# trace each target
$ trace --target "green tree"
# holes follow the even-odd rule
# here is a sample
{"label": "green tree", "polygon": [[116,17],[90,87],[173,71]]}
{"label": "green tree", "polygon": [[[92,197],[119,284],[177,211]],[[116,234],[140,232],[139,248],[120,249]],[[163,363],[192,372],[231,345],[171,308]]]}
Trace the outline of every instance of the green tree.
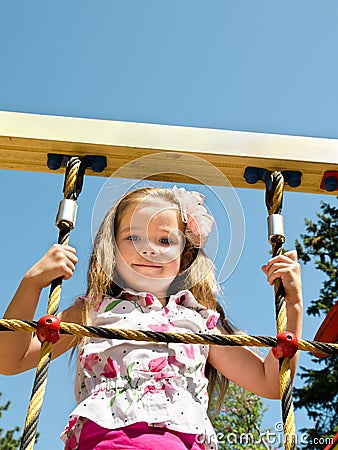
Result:
{"label": "green tree", "polygon": [[212,421],[218,436],[219,442],[219,450],[230,450],[247,448],[257,450],[266,449],[273,450],[279,447],[278,443],[274,442],[275,438],[270,429],[262,430],[262,424],[263,414],[267,409],[259,397],[239,387],[234,384],[230,383],[227,394],[220,412]]}
{"label": "green tree", "polygon": [[[20,431],[20,427],[16,427],[13,429],[5,431],[3,428],[0,428],[0,450],[14,450],[19,449],[20,443],[20,439],[16,439],[15,435]],[[7,401],[7,403],[3,405],[0,405],[0,419],[1,419],[4,411],[7,411],[10,405],[10,401]],[[0,392],[0,396],[2,395]]]}
{"label": "green tree", "polygon": [[[312,300],[307,310],[307,314],[325,317],[337,300],[338,284],[338,209],[330,204],[322,202],[320,207],[321,212],[317,214],[316,223],[305,218],[306,233],[300,237],[302,242],[296,241],[296,247],[300,259],[305,264],[312,261],[317,269],[326,274],[319,293],[319,298]],[[311,357],[318,369],[301,367],[301,377],[304,381],[303,387],[294,390],[295,408],[306,408],[308,417],[314,422],[314,426],[305,431],[313,438],[330,437],[338,430],[337,412],[338,408],[338,355],[332,355],[322,359]],[[323,446],[307,443],[306,449],[319,449]]]}

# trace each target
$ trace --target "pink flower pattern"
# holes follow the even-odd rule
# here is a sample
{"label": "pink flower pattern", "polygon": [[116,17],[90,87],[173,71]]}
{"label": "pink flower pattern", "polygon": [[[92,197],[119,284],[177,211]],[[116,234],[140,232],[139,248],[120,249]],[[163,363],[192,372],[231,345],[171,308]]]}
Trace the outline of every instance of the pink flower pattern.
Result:
{"label": "pink flower pattern", "polygon": [[149,328],[154,331],[157,332],[168,332],[173,331],[174,326],[170,323],[166,324],[159,324],[161,325],[155,324],[149,324],[148,327]]}
{"label": "pink flower pattern", "polygon": [[147,306],[151,306],[154,302],[154,296],[151,294],[147,293],[145,296],[145,302]]}
{"label": "pink flower pattern", "polygon": [[212,315],[207,319],[206,324],[207,328],[210,329],[214,329],[216,327],[218,320],[218,316],[214,315]]}
{"label": "pink flower pattern", "polygon": [[157,388],[153,385],[148,385],[144,387],[143,395],[147,394],[149,392],[153,394],[156,393],[163,391],[165,388],[164,384],[161,388]]}
{"label": "pink flower pattern", "polygon": [[100,375],[108,378],[116,378],[116,377],[120,371],[120,368],[118,364],[113,360],[109,357],[107,358],[107,362],[104,367],[104,372]]}
{"label": "pink flower pattern", "polygon": [[153,359],[150,362],[149,360],[148,366],[151,372],[159,372],[167,365],[168,359],[165,355],[165,357],[161,357]]}
{"label": "pink flower pattern", "polygon": [[92,370],[94,365],[98,363],[99,357],[97,354],[90,354],[85,357],[84,367],[88,370],[90,371]]}
{"label": "pink flower pattern", "polygon": [[185,364],[177,359],[176,356],[168,356],[168,364],[172,366],[176,366],[179,369],[183,369],[187,366]]}
{"label": "pink flower pattern", "polygon": [[194,345],[192,344],[184,344],[182,346],[188,358],[193,359],[194,359],[195,355],[194,350]]}

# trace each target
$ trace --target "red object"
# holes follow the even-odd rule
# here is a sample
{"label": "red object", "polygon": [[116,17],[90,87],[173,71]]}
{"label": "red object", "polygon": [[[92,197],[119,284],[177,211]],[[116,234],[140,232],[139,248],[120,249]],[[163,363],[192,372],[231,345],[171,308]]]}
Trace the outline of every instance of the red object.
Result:
{"label": "red object", "polygon": [[329,191],[333,191],[338,190],[338,171],[326,171],[323,176],[320,187],[321,189]]}
{"label": "red object", "polygon": [[292,358],[298,350],[298,339],[296,335],[288,331],[277,334],[277,346],[272,348],[272,352],[276,359],[284,358]]}
{"label": "red object", "polygon": [[[330,310],[328,314],[322,323],[315,336],[314,340],[316,341],[330,343],[338,343],[338,301],[336,303]],[[314,356],[321,358],[328,356],[327,354],[321,353],[317,353],[313,352]]]}
{"label": "red object", "polygon": [[337,446],[338,444],[338,433],[332,438],[332,442],[323,449],[326,450],[333,450],[338,448]]}
{"label": "red object", "polygon": [[44,341],[50,342],[54,344],[60,339],[60,320],[55,316],[47,315],[40,318],[37,325],[37,329],[36,334],[41,343],[46,342]]}

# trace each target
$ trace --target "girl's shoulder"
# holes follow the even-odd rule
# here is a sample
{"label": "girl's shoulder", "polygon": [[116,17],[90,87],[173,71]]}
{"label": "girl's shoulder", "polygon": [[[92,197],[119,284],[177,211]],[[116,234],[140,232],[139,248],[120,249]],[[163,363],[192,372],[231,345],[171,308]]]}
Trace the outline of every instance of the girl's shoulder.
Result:
{"label": "girl's shoulder", "polygon": [[62,321],[67,322],[77,323],[81,324],[82,323],[83,313],[84,309],[85,297],[77,297],[73,304],[58,314],[59,319]]}

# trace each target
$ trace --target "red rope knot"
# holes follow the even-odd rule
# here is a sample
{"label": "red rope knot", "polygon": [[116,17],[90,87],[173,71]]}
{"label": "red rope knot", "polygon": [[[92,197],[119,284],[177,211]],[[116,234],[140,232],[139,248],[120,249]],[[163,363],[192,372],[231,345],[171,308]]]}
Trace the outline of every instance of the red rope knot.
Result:
{"label": "red rope knot", "polygon": [[36,334],[41,343],[46,342],[44,341],[50,342],[54,344],[60,339],[60,321],[58,317],[51,315],[45,315],[38,320]]}
{"label": "red rope knot", "polygon": [[276,359],[284,358],[292,358],[298,350],[298,338],[294,333],[287,331],[277,334],[277,346],[272,348],[272,352]]}

